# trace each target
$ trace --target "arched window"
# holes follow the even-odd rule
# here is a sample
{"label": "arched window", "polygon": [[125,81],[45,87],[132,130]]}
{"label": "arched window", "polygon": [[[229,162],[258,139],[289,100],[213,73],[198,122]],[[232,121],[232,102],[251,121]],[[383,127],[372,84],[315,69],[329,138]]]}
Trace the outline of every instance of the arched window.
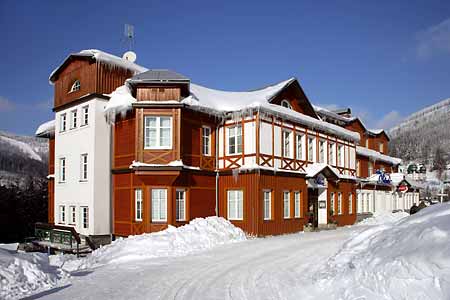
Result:
{"label": "arched window", "polygon": [[286,107],[284,108],[292,109],[292,107],[288,100],[282,100],[281,102],[281,106]]}
{"label": "arched window", "polygon": [[74,92],[80,90],[80,82],[79,80],[75,80],[71,87],[70,92]]}

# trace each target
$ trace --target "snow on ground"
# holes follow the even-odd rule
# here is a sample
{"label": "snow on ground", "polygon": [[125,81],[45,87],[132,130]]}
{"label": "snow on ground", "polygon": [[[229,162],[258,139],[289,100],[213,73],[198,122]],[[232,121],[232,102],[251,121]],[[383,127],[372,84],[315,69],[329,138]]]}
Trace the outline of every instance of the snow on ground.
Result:
{"label": "snow on ground", "polygon": [[313,298],[330,299],[422,299],[450,299],[450,202],[429,207],[410,217],[402,218],[396,222],[385,222],[381,225],[371,226],[353,236],[342,248],[315,276],[315,285],[312,291]]}
{"label": "snow on ground", "polygon": [[165,230],[160,232],[131,236],[125,239],[118,239],[111,244],[98,249],[91,254],[86,258],[81,258],[77,259],[74,255],[60,255],[51,257],[51,263],[68,271],[77,271],[114,263],[126,263],[160,257],[172,257],[183,256],[203,250],[212,248],[219,245],[241,241],[246,239],[244,232],[223,218],[215,217],[193,219],[189,224],[177,228],[172,226]]}
{"label": "snow on ground", "polygon": [[356,226],[371,225],[379,225],[387,223],[391,223],[396,222],[404,218],[409,216],[409,214],[405,212],[401,211],[395,213],[385,212],[377,212],[372,215],[374,216],[363,220],[356,224]]}
{"label": "snow on ground", "polygon": [[55,287],[66,279],[69,275],[55,267],[50,266],[47,255],[40,253],[18,253],[14,251],[9,251],[2,248],[0,250],[0,299],[13,299],[20,298],[27,295],[41,291],[50,289]]}
{"label": "snow on ground", "polygon": [[400,213],[378,215],[362,224],[322,232],[298,233],[272,237],[245,240],[243,233],[224,220],[217,218],[197,219],[186,226],[176,229],[171,227],[165,232],[141,235],[118,241],[95,252],[80,265],[76,259],[55,257],[66,269],[85,270],[71,273],[70,284],[34,296],[46,299],[362,299],[450,299],[450,208],[448,203],[427,207],[411,217]]}

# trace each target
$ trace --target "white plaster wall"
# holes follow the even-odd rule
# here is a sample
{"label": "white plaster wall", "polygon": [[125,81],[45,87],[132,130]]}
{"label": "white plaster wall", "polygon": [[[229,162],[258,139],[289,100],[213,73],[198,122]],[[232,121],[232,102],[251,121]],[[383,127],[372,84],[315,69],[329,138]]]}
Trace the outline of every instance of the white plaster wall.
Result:
{"label": "white plaster wall", "polygon": [[272,155],[272,140],[273,138],[272,133],[272,129],[271,124],[266,124],[268,123],[261,122],[260,125],[260,153],[270,155]]}
{"label": "white plaster wall", "polygon": [[275,152],[274,155],[277,156],[281,156],[281,127],[277,126],[275,126],[274,131],[274,146],[275,144],[274,151]]}
{"label": "white plaster wall", "polygon": [[[80,233],[85,235],[110,234],[110,141],[110,131],[109,126],[103,116],[103,108],[106,100],[94,98],[88,101],[56,113],[55,142],[55,222],[59,222],[59,205],[66,205],[66,220],[65,225],[69,225],[70,217],[69,206],[76,206],[76,222],[75,229]],[[81,181],[81,154],[88,154],[88,181]],[[82,206],[89,206],[89,229],[82,228]],[[89,104],[89,125],[80,127],[82,118],[81,108]],[[70,130],[70,112],[78,108],[78,127]],[[65,183],[60,183],[60,160],[63,156],[66,160],[66,179]],[[63,112],[67,114],[67,128],[65,132],[60,133],[60,116]]]}
{"label": "white plaster wall", "polygon": [[244,123],[244,154],[252,154],[256,153],[256,133],[255,122],[247,122],[249,123]]}
{"label": "white plaster wall", "polygon": [[219,151],[219,157],[223,157],[224,155],[224,150],[223,152],[224,146],[224,139],[225,141],[224,134],[224,127],[220,127],[219,130],[219,139],[218,137],[219,145],[218,143]]}

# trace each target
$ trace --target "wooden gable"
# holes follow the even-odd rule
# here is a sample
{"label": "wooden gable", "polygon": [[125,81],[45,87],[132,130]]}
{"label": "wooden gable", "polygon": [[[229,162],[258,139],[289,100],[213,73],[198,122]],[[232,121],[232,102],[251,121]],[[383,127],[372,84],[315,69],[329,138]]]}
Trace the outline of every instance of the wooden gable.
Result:
{"label": "wooden gable", "polygon": [[359,133],[360,137],[360,146],[365,146],[367,137],[366,132],[367,131],[365,127],[358,117],[352,121],[345,125],[345,129],[347,129],[351,131]]}
{"label": "wooden gable", "polygon": [[283,100],[287,100],[291,105],[293,110],[302,114],[307,115],[316,119],[319,119],[311,103],[304,92],[297,80],[294,80],[270,100],[268,101],[273,104],[280,105]]}

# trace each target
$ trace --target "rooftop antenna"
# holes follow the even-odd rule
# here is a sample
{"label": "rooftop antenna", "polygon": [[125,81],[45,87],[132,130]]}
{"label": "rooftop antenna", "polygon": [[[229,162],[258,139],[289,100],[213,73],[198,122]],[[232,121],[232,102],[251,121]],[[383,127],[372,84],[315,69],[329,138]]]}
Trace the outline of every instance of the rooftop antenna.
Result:
{"label": "rooftop antenna", "polygon": [[128,51],[123,54],[122,58],[131,62],[135,62],[136,60],[136,54],[132,50],[134,43],[134,26],[129,24],[125,24],[124,29],[124,36],[128,45]]}

